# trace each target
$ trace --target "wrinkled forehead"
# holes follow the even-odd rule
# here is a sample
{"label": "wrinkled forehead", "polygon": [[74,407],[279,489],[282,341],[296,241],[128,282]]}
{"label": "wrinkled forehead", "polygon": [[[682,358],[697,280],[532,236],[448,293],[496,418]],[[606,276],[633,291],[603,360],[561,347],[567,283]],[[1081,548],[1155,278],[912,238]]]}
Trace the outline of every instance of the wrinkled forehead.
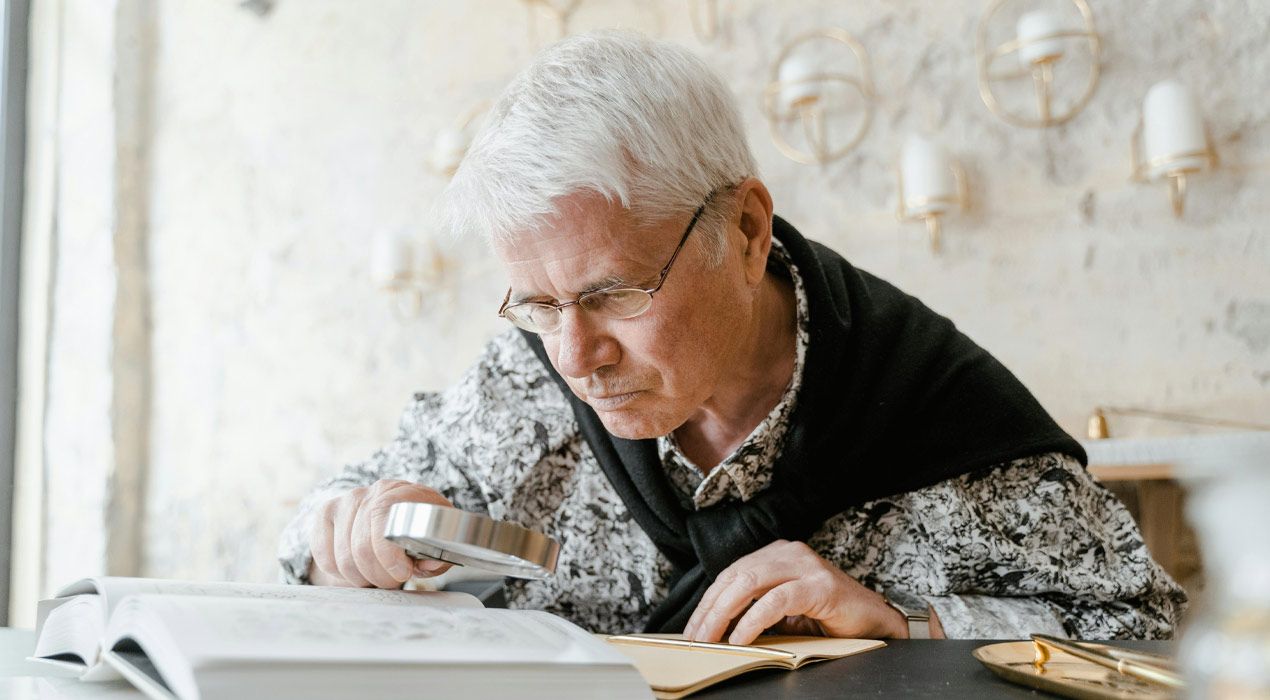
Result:
{"label": "wrinkled forehead", "polygon": [[564,299],[623,282],[634,284],[642,281],[659,270],[662,244],[658,232],[637,226],[626,209],[592,192],[572,196],[561,201],[556,213],[525,229],[493,243],[493,249],[508,277],[514,301],[542,298]]}

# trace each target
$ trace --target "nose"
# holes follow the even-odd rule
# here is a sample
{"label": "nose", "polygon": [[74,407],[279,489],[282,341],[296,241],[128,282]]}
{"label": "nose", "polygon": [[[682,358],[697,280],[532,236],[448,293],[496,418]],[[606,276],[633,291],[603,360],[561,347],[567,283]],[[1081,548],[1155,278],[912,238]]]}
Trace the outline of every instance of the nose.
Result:
{"label": "nose", "polygon": [[556,348],[556,370],[568,378],[581,379],[589,376],[602,367],[616,364],[620,358],[620,348],[616,340],[605,331],[603,319],[597,319],[575,306],[563,310],[561,326],[555,334]]}

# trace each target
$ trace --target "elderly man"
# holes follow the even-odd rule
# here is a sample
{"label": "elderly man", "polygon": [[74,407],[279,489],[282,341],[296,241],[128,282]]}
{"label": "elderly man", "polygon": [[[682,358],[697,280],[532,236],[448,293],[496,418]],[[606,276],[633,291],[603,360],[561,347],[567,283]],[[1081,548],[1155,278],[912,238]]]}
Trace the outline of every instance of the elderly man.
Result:
{"label": "elderly man", "polygon": [[1126,510],[1085,471],[1083,452],[1003,366],[920,302],[804,237],[778,216],[753,162],[733,99],[721,80],[687,50],[634,36],[606,33],[568,39],[543,52],[505,91],[445,195],[448,224],[489,236],[511,284],[498,313],[516,327],[494,339],[472,369],[449,391],[416,394],[391,445],[325,482],[307,498],[283,538],[280,557],[288,580],[300,583],[393,588],[444,569],[442,562],[414,561],[380,537],[390,505],[408,500],[453,505],[546,532],[563,544],[554,578],[505,584],[510,606],[550,610],[595,631],[681,631],[695,639],[747,643],[769,628],[848,637],[1018,637],[1034,631],[1091,638],[1168,637],[1185,605],[1185,595],[1151,558]]}

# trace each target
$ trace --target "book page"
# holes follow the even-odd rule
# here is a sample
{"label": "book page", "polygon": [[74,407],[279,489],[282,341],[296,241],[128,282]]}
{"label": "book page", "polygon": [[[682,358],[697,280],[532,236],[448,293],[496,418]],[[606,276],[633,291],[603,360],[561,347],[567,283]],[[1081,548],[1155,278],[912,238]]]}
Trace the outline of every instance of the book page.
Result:
{"label": "book page", "polygon": [[[747,647],[740,647],[734,652],[706,649],[610,642],[613,647],[631,659],[645,679],[657,692],[659,698],[679,697],[749,671],[764,668],[783,668],[792,670],[812,661],[839,658],[885,646],[884,642],[876,640],[781,636],[759,637],[751,646],[788,652],[796,656],[791,659],[743,653]],[[636,636],[644,638],[685,639],[682,635],[649,634]]]}
{"label": "book page", "polygon": [[306,601],[338,601],[354,603],[373,603],[387,605],[463,607],[483,607],[478,599],[468,594],[453,592],[414,591],[277,584],[224,582],[202,582],[160,579],[103,576],[84,579],[57,591],[58,598],[78,594],[96,593],[104,597],[106,617],[112,614],[119,602],[129,595],[150,594]]}
{"label": "book page", "polygon": [[836,638],[827,637],[766,635],[759,637],[753,645],[795,653],[798,657],[794,662],[795,668],[811,660],[840,658],[886,646],[882,640]]}
{"label": "book page", "polygon": [[94,592],[64,598],[41,601],[40,607],[43,614],[37,632],[36,646],[29,660],[78,673],[81,680],[94,681],[117,679],[119,675],[100,661],[100,642],[106,625],[102,598]]}
{"label": "book page", "polygon": [[33,654],[34,657],[49,657],[70,654],[77,656],[85,667],[93,665],[97,661],[99,641],[105,629],[105,620],[99,595],[82,594],[65,599],[64,603],[49,612],[42,623]]}
{"label": "book page", "polygon": [[138,595],[124,599],[113,619],[106,638],[113,639],[132,635],[145,647],[144,637],[173,646],[193,669],[209,664],[306,662],[442,663],[571,664],[629,666],[629,661],[581,629],[547,613],[462,607],[380,605],[373,603],[153,595]]}

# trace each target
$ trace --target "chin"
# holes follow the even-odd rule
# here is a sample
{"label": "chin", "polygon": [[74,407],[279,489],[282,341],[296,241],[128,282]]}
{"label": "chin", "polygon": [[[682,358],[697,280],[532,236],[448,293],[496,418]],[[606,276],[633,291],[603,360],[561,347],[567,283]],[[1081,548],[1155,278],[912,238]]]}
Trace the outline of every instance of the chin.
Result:
{"label": "chin", "polygon": [[615,437],[631,440],[640,440],[660,437],[673,431],[675,426],[667,424],[663,416],[660,421],[656,416],[637,411],[597,411],[596,412],[607,431]]}

